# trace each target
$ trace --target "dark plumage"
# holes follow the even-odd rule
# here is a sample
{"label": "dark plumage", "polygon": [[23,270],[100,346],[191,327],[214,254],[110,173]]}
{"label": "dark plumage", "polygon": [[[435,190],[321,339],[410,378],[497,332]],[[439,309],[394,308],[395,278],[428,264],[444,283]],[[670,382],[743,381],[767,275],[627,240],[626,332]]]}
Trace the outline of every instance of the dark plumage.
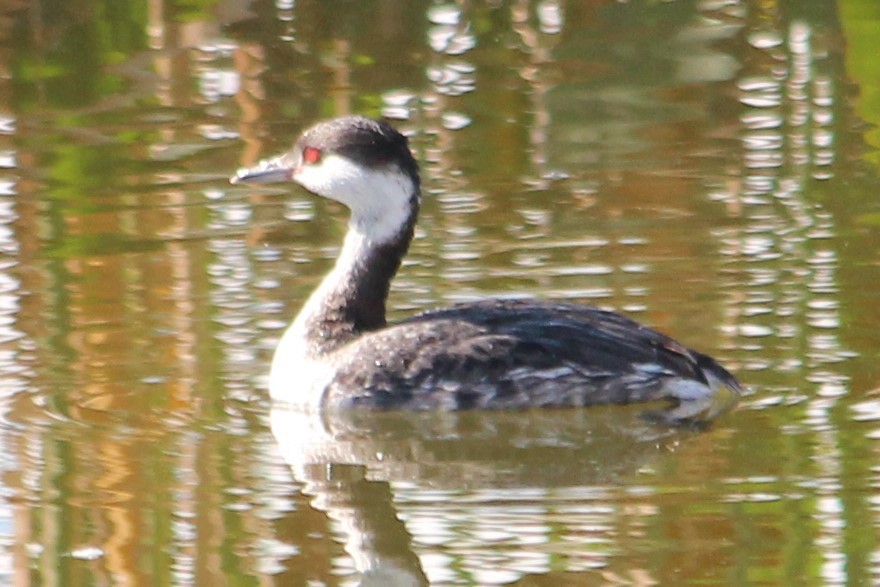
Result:
{"label": "dark plumage", "polygon": [[423,409],[505,408],[582,406],[611,403],[619,404],[675,399],[668,385],[690,380],[706,386],[718,383],[738,391],[738,382],[710,357],[691,350],[672,339],[616,313],[577,304],[490,300],[424,313],[352,342],[334,363],[337,373],[324,401],[335,406],[405,407]]}

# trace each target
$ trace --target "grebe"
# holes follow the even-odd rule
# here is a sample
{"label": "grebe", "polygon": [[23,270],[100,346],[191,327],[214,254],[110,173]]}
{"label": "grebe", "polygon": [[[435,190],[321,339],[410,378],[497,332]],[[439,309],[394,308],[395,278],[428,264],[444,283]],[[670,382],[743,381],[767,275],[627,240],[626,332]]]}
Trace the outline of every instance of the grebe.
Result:
{"label": "grebe", "polygon": [[394,324],[387,324],[385,304],[391,282],[412,239],[419,206],[420,175],[406,138],[388,123],[352,115],[320,123],[305,132],[289,152],[249,168],[240,169],[230,181],[235,184],[293,181],[314,194],[342,203],[350,209],[348,231],[334,268],[325,278],[281,338],[272,363],[269,385],[272,399],[309,408],[440,409],[555,407],[662,401],[687,408],[678,413],[715,415],[730,406],[742,389],[734,377],[711,358],[616,313],[573,303],[513,300],[486,300],[423,313]]}

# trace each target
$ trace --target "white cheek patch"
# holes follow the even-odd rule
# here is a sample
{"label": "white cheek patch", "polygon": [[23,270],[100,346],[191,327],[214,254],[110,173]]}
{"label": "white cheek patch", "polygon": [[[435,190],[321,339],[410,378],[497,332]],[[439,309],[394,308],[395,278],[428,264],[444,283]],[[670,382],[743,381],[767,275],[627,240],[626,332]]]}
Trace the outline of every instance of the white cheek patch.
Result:
{"label": "white cheek patch", "polygon": [[327,154],[318,163],[304,163],[293,173],[293,180],[315,194],[348,204],[345,197],[351,190],[351,184],[358,184],[358,176],[363,174],[363,170],[349,160],[334,154]]}
{"label": "white cheek patch", "polygon": [[396,236],[411,212],[410,201],[414,191],[413,181],[403,173],[394,168],[374,170],[360,166],[345,157],[331,153],[325,155],[320,162],[302,165],[293,176],[294,181],[313,193],[342,203],[351,210],[351,227],[364,235],[368,239],[380,242]]}

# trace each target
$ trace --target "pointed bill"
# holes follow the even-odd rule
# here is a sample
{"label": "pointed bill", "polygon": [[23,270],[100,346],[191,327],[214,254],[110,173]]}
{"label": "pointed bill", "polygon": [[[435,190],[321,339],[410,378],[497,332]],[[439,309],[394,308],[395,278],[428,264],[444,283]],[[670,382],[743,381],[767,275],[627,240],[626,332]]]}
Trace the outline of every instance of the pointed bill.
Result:
{"label": "pointed bill", "polygon": [[230,179],[230,184],[250,183],[254,184],[259,183],[272,183],[286,181],[290,181],[295,170],[295,167],[291,161],[289,156],[286,154],[280,156],[260,161],[256,166],[239,168],[236,172]]}

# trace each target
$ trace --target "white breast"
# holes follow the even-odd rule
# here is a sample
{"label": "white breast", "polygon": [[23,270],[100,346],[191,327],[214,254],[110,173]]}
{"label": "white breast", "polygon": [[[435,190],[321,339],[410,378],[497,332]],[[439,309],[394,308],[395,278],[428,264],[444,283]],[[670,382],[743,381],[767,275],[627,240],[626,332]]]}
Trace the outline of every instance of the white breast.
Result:
{"label": "white breast", "polygon": [[272,362],[269,380],[270,396],[274,401],[292,405],[302,409],[319,409],[325,392],[334,375],[334,369],[328,362],[310,357],[306,345],[305,339],[295,323],[288,328],[277,347]]}

